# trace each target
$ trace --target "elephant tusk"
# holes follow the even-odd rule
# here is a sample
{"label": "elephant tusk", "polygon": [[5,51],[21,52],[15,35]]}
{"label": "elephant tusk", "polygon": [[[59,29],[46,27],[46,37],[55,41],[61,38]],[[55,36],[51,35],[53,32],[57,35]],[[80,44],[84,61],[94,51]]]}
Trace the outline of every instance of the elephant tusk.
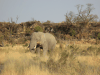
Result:
{"label": "elephant tusk", "polygon": [[34,46],[34,49],[36,49],[36,46]]}

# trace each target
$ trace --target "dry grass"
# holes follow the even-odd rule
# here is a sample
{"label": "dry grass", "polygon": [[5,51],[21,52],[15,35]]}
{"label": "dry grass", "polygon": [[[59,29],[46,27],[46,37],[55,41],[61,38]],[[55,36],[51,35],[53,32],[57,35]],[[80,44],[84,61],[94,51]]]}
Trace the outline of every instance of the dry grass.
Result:
{"label": "dry grass", "polygon": [[[37,75],[50,75],[48,71],[44,71],[40,70],[38,65],[41,63],[39,62],[37,58],[36,62],[35,59],[33,60],[34,57],[36,57],[36,54],[33,54],[27,51],[29,50],[27,48],[20,45],[18,47],[18,45],[13,47],[11,46],[10,46],[2,48],[0,53],[1,55],[0,56],[0,60],[1,64],[4,64],[4,67],[1,73],[1,75],[34,75],[32,74]],[[28,52],[25,52],[26,51]]]}
{"label": "dry grass", "polygon": [[41,54],[41,57],[38,57],[37,54],[33,54],[29,52],[28,48],[24,45],[20,45],[8,46],[0,48],[0,64],[4,65],[3,66],[3,68],[1,69],[0,75],[100,75],[100,55],[99,57],[100,49],[100,45],[95,45],[87,43],[88,44],[74,44],[74,43],[66,45],[66,43],[59,43],[61,44],[57,44],[55,50],[53,51],[51,57],[49,52],[48,54],[49,58],[45,59]]}

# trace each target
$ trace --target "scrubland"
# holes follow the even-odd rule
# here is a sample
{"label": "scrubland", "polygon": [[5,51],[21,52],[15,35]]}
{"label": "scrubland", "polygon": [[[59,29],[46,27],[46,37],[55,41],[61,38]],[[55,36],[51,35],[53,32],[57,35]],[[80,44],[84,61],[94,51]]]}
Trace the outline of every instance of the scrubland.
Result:
{"label": "scrubland", "polygon": [[57,43],[56,47],[55,48],[52,52],[48,52],[48,58],[43,57],[42,52],[41,50],[41,53],[40,58],[37,53],[31,53],[28,48],[27,45],[23,44],[15,44],[17,45],[8,44],[4,47],[0,47],[0,75],[100,75],[100,45],[98,44],[99,45],[88,43],[87,43],[80,41],[70,41],[70,43],[63,41],[65,42],[61,42]]}

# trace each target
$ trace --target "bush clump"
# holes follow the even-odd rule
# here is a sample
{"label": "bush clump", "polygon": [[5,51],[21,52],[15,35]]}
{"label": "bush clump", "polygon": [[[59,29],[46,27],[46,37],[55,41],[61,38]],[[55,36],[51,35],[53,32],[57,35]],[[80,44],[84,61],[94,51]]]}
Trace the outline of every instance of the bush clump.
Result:
{"label": "bush clump", "polygon": [[37,26],[34,28],[36,32],[41,31],[39,32],[43,32],[43,30],[41,26]]}
{"label": "bush clump", "polygon": [[76,34],[75,30],[71,29],[70,31],[70,35],[73,36],[77,35]]}
{"label": "bush clump", "polygon": [[31,29],[29,28],[27,28],[26,31],[27,34],[30,34],[31,33]]}
{"label": "bush clump", "polygon": [[98,33],[98,36],[97,36],[100,41],[100,33]]}

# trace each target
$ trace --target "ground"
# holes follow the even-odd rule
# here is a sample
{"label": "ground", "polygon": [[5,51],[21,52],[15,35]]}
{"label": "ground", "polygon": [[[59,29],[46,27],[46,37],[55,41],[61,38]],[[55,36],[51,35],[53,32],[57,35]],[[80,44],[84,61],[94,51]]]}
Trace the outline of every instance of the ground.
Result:
{"label": "ground", "polygon": [[48,58],[44,58],[42,55],[42,51],[40,57],[38,57],[38,54],[32,53],[30,52],[28,47],[24,44],[15,45],[9,44],[8,44],[4,47],[0,47],[0,75],[99,75],[100,73],[100,45],[98,44],[99,45],[84,42],[84,43],[81,41],[66,41],[62,42],[58,42],[56,46],[52,53],[53,54],[48,53]]}

